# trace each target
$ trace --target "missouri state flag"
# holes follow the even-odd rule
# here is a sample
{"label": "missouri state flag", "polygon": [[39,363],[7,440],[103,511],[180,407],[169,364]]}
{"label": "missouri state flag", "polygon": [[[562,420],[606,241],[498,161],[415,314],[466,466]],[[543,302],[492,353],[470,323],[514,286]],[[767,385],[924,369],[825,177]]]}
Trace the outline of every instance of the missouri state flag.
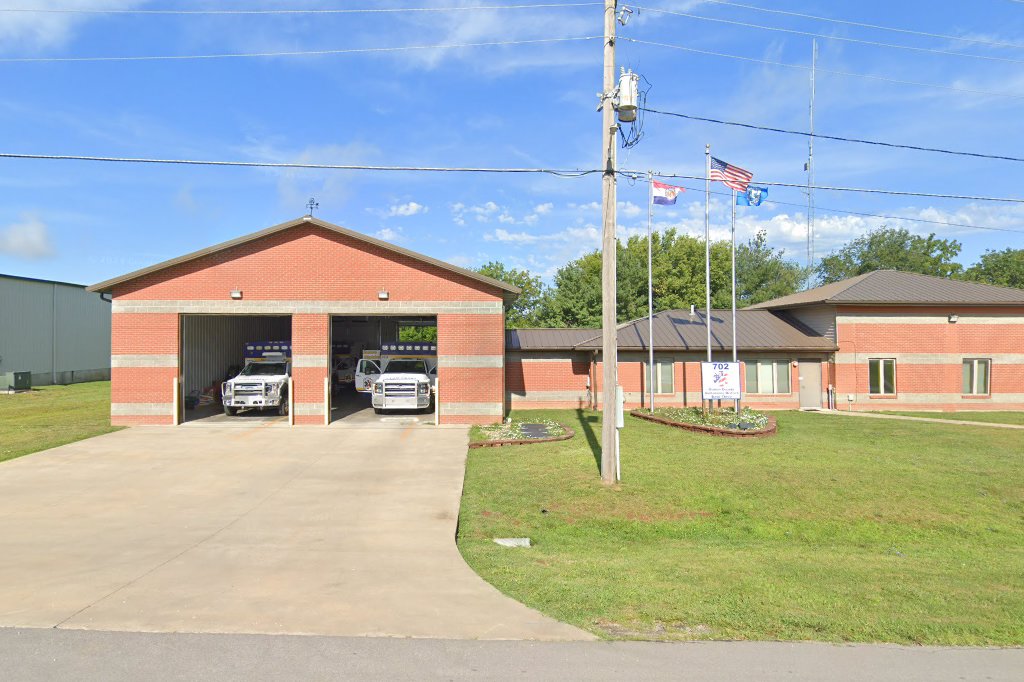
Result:
{"label": "missouri state flag", "polygon": [[667,205],[675,205],[678,194],[685,192],[685,188],[670,185],[652,181],[653,188],[652,191],[654,204]]}

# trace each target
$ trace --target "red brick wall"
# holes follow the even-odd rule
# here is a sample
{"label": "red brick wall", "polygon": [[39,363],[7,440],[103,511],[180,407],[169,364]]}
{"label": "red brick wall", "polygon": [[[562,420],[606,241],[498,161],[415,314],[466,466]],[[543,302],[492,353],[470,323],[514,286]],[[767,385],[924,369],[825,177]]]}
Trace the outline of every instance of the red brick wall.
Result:
{"label": "red brick wall", "polygon": [[[388,303],[423,302],[501,304],[502,291],[470,278],[314,225],[300,226],[140,278],[114,288],[114,302],[177,301],[230,301],[231,290],[242,290],[244,301],[297,301],[378,302],[378,291],[389,291]],[[500,367],[441,367],[442,403],[450,412],[441,422],[499,422],[501,414],[479,414],[485,402],[501,413],[504,397],[504,373]],[[112,346],[114,355],[177,355],[179,351],[179,313],[116,312],[112,319]],[[501,358],[504,350],[504,314],[437,313],[440,354],[450,356],[487,356]],[[172,380],[177,368],[124,367],[112,372],[112,403],[125,405],[172,404]],[[299,414],[304,404],[308,413],[323,404],[326,367],[294,367],[293,386],[297,424],[323,424],[323,414]],[[325,314],[294,314],[292,318],[293,355],[329,356],[330,315]],[[161,415],[122,415],[112,417],[113,423],[171,423],[172,417]],[[475,414],[457,414],[459,403]]]}
{"label": "red brick wall", "polygon": [[[853,409],[987,410],[1024,409],[1024,402],[1015,397],[1024,394],[1024,363],[1019,358],[1024,351],[1024,307],[881,307],[847,306],[838,308],[837,328],[839,348],[834,372],[838,409],[849,409],[848,394],[856,395]],[[968,358],[991,358],[990,394],[986,396],[962,396],[962,361]],[[869,396],[869,358],[896,358],[896,394],[892,396]],[[1000,323],[972,322],[978,318],[999,318]],[[957,323],[947,321],[950,314],[958,315]],[[992,357],[1000,355],[1019,356],[1015,359]],[[889,321],[864,319],[864,315]]]}
{"label": "red brick wall", "polygon": [[117,288],[116,297],[128,300],[216,300],[228,298],[232,289],[242,289],[245,300],[317,300],[376,301],[379,290],[388,290],[392,301],[488,301],[495,300],[498,291],[480,282],[364,242],[346,237],[315,225],[302,225],[255,241],[142,277]]}

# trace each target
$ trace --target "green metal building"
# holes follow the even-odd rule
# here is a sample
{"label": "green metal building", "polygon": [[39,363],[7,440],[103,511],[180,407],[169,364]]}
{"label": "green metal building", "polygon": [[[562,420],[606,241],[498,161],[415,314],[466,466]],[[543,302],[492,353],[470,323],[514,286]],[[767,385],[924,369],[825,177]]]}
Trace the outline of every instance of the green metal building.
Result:
{"label": "green metal building", "polygon": [[12,372],[31,372],[33,385],[65,384],[109,379],[111,363],[111,304],[98,294],[85,291],[84,285],[0,274],[0,376]]}

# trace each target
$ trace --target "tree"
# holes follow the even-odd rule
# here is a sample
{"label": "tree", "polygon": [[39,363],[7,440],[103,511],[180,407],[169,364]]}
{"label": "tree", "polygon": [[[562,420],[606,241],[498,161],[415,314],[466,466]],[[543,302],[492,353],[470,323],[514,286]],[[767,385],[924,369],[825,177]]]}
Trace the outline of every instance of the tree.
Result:
{"label": "tree", "polygon": [[987,250],[980,258],[979,262],[968,268],[964,273],[963,278],[968,280],[1009,287],[1024,288],[1024,249],[1007,249],[1000,251]]}
{"label": "tree", "polygon": [[541,278],[525,270],[507,267],[499,261],[491,261],[476,269],[478,273],[520,288],[522,292],[514,302],[506,307],[506,327],[511,328],[538,326],[539,322],[538,317],[541,305],[545,295],[545,287]]}
{"label": "tree", "polygon": [[915,235],[904,229],[894,229],[883,226],[849,242],[838,250],[822,259],[815,270],[822,284],[835,282],[869,272],[882,269],[898,270],[947,278],[959,275],[963,267],[954,260],[961,252],[961,243],[955,240],[938,239],[933,233],[925,237]]}
{"label": "tree", "polygon": [[794,293],[799,290],[801,282],[807,278],[807,271],[796,263],[785,259],[783,250],[768,246],[766,232],[762,229],[746,244],[738,246],[736,251],[737,293],[738,307],[745,307]]}
{"label": "tree", "polygon": [[[703,240],[670,230],[652,235],[654,310],[687,309],[691,304],[703,309],[705,303],[705,248]],[[572,326],[599,327],[601,323],[601,253],[594,251],[568,263],[557,271],[553,285],[545,299],[541,319],[544,326]],[[737,248],[737,305],[747,305],[796,291],[802,275],[799,267],[783,258],[782,252],[767,246],[765,237],[760,235],[748,244]],[[639,235],[618,244],[617,279],[618,320],[622,322],[645,317],[648,311],[647,236]],[[711,258],[712,307],[727,308],[731,305],[730,245],[723,241],[712,243]]]}

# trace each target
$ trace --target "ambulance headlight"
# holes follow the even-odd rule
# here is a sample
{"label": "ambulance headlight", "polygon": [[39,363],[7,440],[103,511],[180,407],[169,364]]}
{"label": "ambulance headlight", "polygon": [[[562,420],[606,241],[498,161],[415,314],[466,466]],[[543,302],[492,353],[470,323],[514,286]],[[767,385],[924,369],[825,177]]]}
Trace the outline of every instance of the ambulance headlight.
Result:
{"label": "ambulance headlight", "polygon": [[383,385],[381,382],[377,382],[373,384],[373,393],[376,394],[383,394]]}
{"label": "ambulance headlight", "polygon": [[418,391],[419,395],[423,396],[424,395],[428,395],[429,391],[429,383],[418,383]]}

